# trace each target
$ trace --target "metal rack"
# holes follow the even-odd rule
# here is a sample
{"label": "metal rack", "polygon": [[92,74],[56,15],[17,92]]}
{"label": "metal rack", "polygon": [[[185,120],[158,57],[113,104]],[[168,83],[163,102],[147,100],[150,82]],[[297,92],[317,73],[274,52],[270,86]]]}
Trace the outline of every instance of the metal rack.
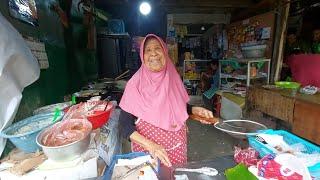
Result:
{"label": "metal rack", "polygon": [[[250,80],[255,79],[261,79],[265,78],[267,82],[267,84],[269,84],[270,76],[270,65],[271,59],[266,59],[263,58],[259,59],[235,59],[219,60],[219,75],[220,73],[219,85],[221,88],[221,79],[228,79],[245,80],[246,82],[246,86],[250,86]],[[237,75],[235,76],[231,74],[224,73],[223,74],[221,70],[222,66],[222,62],[236,62],[247,65],[247,71],[246,75]],[[267,64],[267,69],[266,75],[258,75],[254,77],[251,77],[250,74],[250,68],[253,63],[258,63],[260,62],[266,62]]]}

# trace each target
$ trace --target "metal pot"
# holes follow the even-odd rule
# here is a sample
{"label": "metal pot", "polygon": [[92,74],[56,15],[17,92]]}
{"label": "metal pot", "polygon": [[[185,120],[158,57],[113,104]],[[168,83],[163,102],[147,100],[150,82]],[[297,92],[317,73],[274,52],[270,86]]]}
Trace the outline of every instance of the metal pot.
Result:
{"label": "metal pot", "polygon": [[76,98],[76,102],[78,103],[81,102],[85,102],[91,98],[95,96],[101,96],[101,99],[103,99],[107,98],[108,95],[106,90],[82,90],[84,91],[77,92],[73,94]]}
{"label": "metal pot", "polygon": [[43,145],[41,141],[45,133],[49,128],[44,130],[39,133],[36,139],[36,143],[42,148],[45,155],[50,159],[54,161],[59,161],[59,162],[73,160],[81,156],[81,154],[85,152],[88,148],[90,143],[90,134],[92,133],[88,133],[88,135],[82,139],[69,144],[68,144],[61,146],[51,147]]}
{"label": "metal pot", "polygon": [[116,79],[110,78],[102,78],[104,79],[99,79],[98,81],[105,84],[113,84],[115,80]]}

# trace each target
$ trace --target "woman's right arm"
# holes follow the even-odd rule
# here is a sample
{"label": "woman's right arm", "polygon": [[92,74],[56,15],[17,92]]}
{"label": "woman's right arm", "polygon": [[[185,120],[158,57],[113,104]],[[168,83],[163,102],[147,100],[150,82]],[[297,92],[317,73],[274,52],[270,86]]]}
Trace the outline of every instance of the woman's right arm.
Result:
{"label": "woman's right arm", "polygon": [[123,137],[134,142],[138,144],[150,153],[154,158],[158,158],[161,162],[167,166],[171,166],[167,153],[163,147],[148,139],[136,131],[135,122],[136,117],[133,115],[125,111],[121,110],[119,118],[119,126],[120,132],[122,136]]}
{"label": "woman's right arm", "polygon": [[153,157],[160,160],[163,164],[169,167],[172,166],[168,157],[168,155],[165,149],[160,145],[159,145],[152,141],[146,138],[136,131],[130,135],[131,142],[132,141],[140,145],[141,146],[151,154],[152,156]]}

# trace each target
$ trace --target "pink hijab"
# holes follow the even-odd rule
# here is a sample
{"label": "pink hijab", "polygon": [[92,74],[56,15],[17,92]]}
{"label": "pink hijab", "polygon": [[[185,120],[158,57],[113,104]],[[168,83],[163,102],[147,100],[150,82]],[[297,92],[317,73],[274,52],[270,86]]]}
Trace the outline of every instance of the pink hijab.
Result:
{"label": "pink hijab", "polygon": [[[139,69],[127,83],[124,93],[120,102],[120,107],[125,111],[157,127],[170,131],[177,131],[181,129],[188,117],[186,107],[189,97],[184,87],[180,77],[170,59],[168,53],[165,43],[157,36],[153,34],[148,34],[141,43],[140,50],[140,57],[142,61],[142,65]],[[155,37],[160,42],[166,58],[166,63],[165,68],[159,72],[151,72],[144,64],[144,47],[146,39],[151,37]]]}

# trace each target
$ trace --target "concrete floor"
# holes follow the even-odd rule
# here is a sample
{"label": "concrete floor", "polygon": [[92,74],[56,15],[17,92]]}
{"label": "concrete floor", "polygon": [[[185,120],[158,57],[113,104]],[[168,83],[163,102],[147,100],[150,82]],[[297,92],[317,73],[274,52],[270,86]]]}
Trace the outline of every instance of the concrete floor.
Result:
{"label": "concrete floor", "polygon": [[239,140],[232,137],[227,134],[220,131],[213,127],[213,125],[205,125],[193,120],[188,120],[187,123],[189,131],[188,136],[188,161],[198,161],[211,159],[215,157],[226,155],[233,155],[233,147],[239,143]]}
{"label": "concrete floor", "polygon": [[[209,160],[215,157],[226,155],[233,155],[233,147],[239,143],[239,140],[232,137],[227,134],[220,131],[214,128],[213,125],[206,125],[196,121],[192,120],[187,120],[188,132],[188,162],[193,161]],[[123,140],[122,149],[122,153],[128,153],[131,151],[130,144],[127,140]]]}
{"label": "concrete floor", "polygon": [[[190,119],[186,122],[189,130],[188,137],[188,161],[196,161],[207,160],[211,159],[215,157],[226,155],[233,155],[233,147],[239,143],[240,141],[234,138],[229,135],[218,130],[212,125],[206,125],[196,121]],[[190,99],[189,103],[195,106],[199,106],[204,107],[210,110],[210,104],[201,96],[190,96]]]}

